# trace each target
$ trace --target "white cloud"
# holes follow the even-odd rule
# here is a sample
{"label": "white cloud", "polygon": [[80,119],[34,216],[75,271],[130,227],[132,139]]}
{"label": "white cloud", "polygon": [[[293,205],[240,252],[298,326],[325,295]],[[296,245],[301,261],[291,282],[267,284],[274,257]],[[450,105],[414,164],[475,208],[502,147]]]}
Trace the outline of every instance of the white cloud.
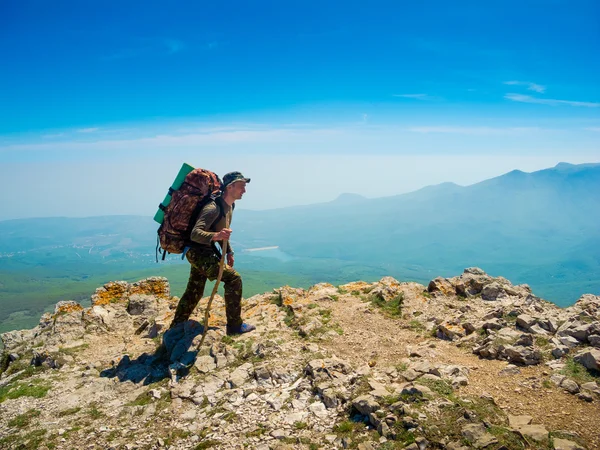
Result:
{"label": "white cloud", "polygon": [[545,99],[533,97],[529,95],[518,94],[514,93],[509,93],[504,96],[506,99],[517,102],[540,104],[555,106],[563,105],[585,107],[600,107],[600,102],[588,102],[576,101],[553,99]]}
{"label": "white cloud", "polygon": [[528,90],[534,91],[539,93],[543,93],[546,91],[546,87],[542,85],[537,84],[537,83],[518,81],[506,81],[508,82],[504,82],[504,84],[509,85],[513,85],[526,86]]}
{"label": "white cloud", "polygon": [[93,128],[88,128],[78,129],[77,132],[80,133],[92,133],[97,131],[100,129],[97,127],[91,127]]}
{"label": "white cloud", "polygon": [[452,134],[475,135],[509,135],[522,134],[530,132],[538,132],[543,129],[536,127],[473,127],[451,126],[417,126],[407,128],[408,131],[419,133],[441,133]]}
{"label": "white cloud", "polygon": [[590,131],[596,132],[600,132],[600,127],[587,127],[589,128],[585,128],[585,130]]}

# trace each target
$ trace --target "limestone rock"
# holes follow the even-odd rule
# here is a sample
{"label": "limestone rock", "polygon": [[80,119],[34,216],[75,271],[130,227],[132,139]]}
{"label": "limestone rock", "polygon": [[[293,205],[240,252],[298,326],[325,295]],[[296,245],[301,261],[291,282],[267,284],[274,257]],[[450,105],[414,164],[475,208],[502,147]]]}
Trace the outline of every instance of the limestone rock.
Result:
{"label": "limestone rock", "polygon": [[352,404],[355,409],[360,412],[360,414],[367,416],[380,408],[380,406],[372,396],[368,395],[364,395],[358,397],[354,399]]}
{"label": "limestone rock", "polygon": [[509,427],[517,429],[523,426],[531,424],[533,417],[527,415],[523,415],[519,416],[508,415]]}
{"label": "limestone rock", "polygon": [[431,280],[428,286],[428,292],[433,293],[439,292],[446,296],[450,296],[456,293],[454,286],[445,278],[441,277],[438,277],[432,280]]}
{"label": "limestone rock", "polygon": [[548,438],[548,431],[544,426],[540,425],[533,425],[529,424],[531,425],[526,425],[519,428],[517,430],[521,435],[527,438],[530,438],[537,441],[542,441]]}
{"label": "limestone rock", "polygon": [[484,448],[488,446],[498,442],[496,438],[490,433],[487,430],[483,424],[468,424],[462,428],[461,432],[464,437],[472,444],[474,448]]}
{"label": "limestone rock", "polygon": [[593,349],[583,351],[577,354],[574,358],[575,361],[578,362],[584,366],[589,370],[600,371],[600,349],[592,348]]}
{"label": "limestone rock", "polygon": [[553,440],[554,446],[554,450],[586,450],[586,449],[575,442],[569,440],[557,438],[555,437]]}

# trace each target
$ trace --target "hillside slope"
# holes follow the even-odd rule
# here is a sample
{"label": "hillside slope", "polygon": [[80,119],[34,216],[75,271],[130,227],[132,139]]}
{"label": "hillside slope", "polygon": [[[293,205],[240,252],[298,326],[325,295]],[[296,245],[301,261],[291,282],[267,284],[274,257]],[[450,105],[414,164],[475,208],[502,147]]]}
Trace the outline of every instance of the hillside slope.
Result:
{"label": "hillside slope", "polygon": [[287,286],[244,300],[243,318],[257,326],[257,331],[232,338],[224,334],[225,317],[222,299],[215,299],[205,346],[198,349],[205,298],[191,320],[165,333],[177,300],[171,296],[166,278],[150,278],[136,283],[112,282],[95,291],[90,309],[71,301],[57,304],[54,313],[44,315],[35,329],[1,334],[5,346],[0,379],[0,444],[2,448],[92,449],[99,448],[190,449],[318,449],[345,448],[370,449],[475,448],[594,449],[600,447],[597,419],[600,415],[600,390],[597,371],[600,367],[600,297],[585,294],[576,304],[563,310],[536,297],[527,285],[514,286],[503,277],[493,277],[476,268],[468,268],[458,277],[433,279],[428,286],[399,282],[388,276],[373,284],[359,281],[336,287],[322,282],[306,290]]}

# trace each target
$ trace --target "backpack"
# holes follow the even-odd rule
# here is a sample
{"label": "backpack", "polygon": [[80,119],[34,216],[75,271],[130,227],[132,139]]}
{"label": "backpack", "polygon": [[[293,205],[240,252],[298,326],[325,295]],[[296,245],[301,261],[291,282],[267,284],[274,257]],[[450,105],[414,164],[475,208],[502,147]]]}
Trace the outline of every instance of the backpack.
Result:
{"label": "backpack", "polygon": [[[156,258],[158,262],[158,253],[162,253],[162,259],[165,259],[166,253],[181,254],[185,256],[186,247],[192,246],[190,239],[191,232],[202,208],[211,201],[215,200],[219,196],[222,183],[219,177],[214,173],[205,169],[197,168],[188,173],[178,189],[169,188],[170,201],[168,205],[160,204],[158,209],[164,213],[164,217],[158,231]],[[223,214],[222,208],[219,207],[221,216]]]}

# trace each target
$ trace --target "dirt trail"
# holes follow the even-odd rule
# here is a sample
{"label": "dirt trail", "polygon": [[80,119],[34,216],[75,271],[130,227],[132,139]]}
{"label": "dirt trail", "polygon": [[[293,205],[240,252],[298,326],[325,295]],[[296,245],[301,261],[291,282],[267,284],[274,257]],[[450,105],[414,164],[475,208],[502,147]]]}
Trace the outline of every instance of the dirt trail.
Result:
{"label": "dirt trail", "polygon": [[491,395],[498,406],[510,415],[529,415],[533,417],[533,422],[545,425],[549,431],[567,430],[578,433],[588,444],[590,449],[600,449],[600,404],[598,400],[588,403],[556,387],[543,387],[543,381],[549,379],[553,371],[544,365],[521,367],[518,375],[498,375],[508,364],[503,361],[481,359],[466,349],[462,349],[450,342],[432,338],[425,333],[411,330],[409,320],[388,318],[356,296],[347,295],[332,303],[332,322],[338,322],[345,333],[321,344],[339,357],[351,361],[356,367],[370,362],[378,367],[396,366],[413,351],[418,349],[419,353],[432,362],[465,366],[470,369],[468,386],[461,387],[459,393],[464,396],[480,397],[483,393]]}

